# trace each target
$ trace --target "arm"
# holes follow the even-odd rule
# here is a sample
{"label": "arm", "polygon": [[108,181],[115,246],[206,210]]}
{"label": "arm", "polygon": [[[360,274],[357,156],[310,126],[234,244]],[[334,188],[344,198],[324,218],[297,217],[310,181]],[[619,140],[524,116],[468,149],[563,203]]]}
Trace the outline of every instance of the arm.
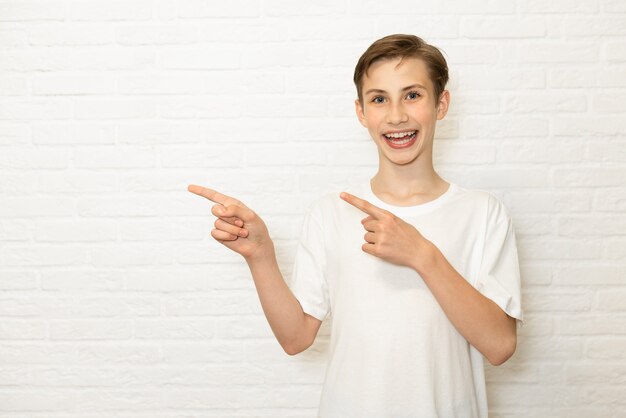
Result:
{"label": "arm", "polygon": [[212,212],[217,218],[211,234],[221,244],[243,256],[250,268],[265,315],[273,332],[281,346],[288,354],[293,355],[309,347],[312,343],[322,322],[304,313],[300,304],[286,284],[278,267],[273,244],[266,226],[262,219],[253,211],[240,201],[234,198],[220,193],[212,189],[196,185],[188,185],[188,191],[218,203],[212,207]]}
{"label": "arm", "polygon": [[434,244],[422,236],[417,229],[391,213],[348,193],[341,193],[340,197],[369,215],[361,221],[367,233],[363,236],[366,242],[362,247],[363,251],[395,264],[407,266],[415,270],[421,276],[452,323],[468,342],[483,354],[492,365],[501,365],[514,353],[516,345],[516,320],[509,316],[494,302],[480,293],[458,273]]}
{"label": "arm", "polygon": [[300,304],[286,284],[278,267],[273,245],[268,253],[259,257],[246,259],[252,275],[263,310],[273,332],[281,346],[288,355],[295,355],[312,345],[311,334],[314,339],[321,324],[319,320],[305,314]]}
{"label": "arm", "polygon": [[422,267],[416,265],[412,266],[423,279],[454,326],[468,341],[472,345],[485,356],[492,365],[500,365],[512,356],[516,347],[516,320],[508,315],[494,302],[480,293],[458,273],[436,246],[431,243],[430,247],[430,257],[425,257],[429,262]]}

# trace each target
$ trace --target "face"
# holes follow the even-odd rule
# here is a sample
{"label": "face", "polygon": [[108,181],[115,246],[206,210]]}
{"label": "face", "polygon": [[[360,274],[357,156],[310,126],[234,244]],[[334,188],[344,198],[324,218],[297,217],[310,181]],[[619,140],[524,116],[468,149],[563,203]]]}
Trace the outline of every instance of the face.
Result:
{"label": "face", "polygon": [[[357,99],[355,103],[357,115],[361,124],[366,127],[378,147],[381,164],[389,164],[405,165],[417,161],[419,157],[423,159],[429,158],[432,165],[432,144],[437,120],[443,119],[447,112],[449,101],[449,93],[446,89],[438,100],[434,95],[434,88],[428,76],[426,64],[421,60],[414,58],[406,58],[400,67],[395,68],[401,58],[375,62],[364,76],[362,81],[363,107]],[[390,138],[391,134],[398,138]]]}

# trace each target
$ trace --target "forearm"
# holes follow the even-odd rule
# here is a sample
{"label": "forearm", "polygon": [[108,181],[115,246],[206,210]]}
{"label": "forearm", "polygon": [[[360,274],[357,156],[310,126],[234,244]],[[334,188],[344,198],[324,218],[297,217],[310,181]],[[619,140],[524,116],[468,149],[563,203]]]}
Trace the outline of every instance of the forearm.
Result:
{"label": "forearm", "polygon": [[256,259],[250,259],[246,260],[251,271],[259,298],[265,315],[276,338],[285,351],[289,353],[298,345],[299,332],[303,329],[304,313],[299,303],[285,282],[280,271],[276,258],[273,246],[271,250],[265,255]]}
{"label": "forearm", "polygon": [[507,315],[497,304],[483,295],[459,274],[436,246],[432,244],[428,263],[423,266],[415,266],[415,270],[419,273],[454,326],[466,339],[473,346],[485,356],[491,364],[498,365],[507,360],[514,353],[516,342],[516,335],[515,320]]}

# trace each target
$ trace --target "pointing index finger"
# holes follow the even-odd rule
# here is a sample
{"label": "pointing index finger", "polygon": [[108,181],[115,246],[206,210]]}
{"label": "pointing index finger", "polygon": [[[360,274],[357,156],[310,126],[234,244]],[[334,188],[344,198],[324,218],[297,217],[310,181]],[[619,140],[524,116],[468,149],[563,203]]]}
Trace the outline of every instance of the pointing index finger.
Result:
{"label": "pointing index finger", "polygon": [[378,207],[363,199],[357,197],[346,192],[342,192],[340,195],[341,198],[352,205],[375,218],[379,218],[386,215],[386,211]]}
{"label": "pointing index finger", "polygon": [[198,195],[206,198],[214,202],[224,205],[228,203],[232,204],[236,202],[236,199],[220,193],[215,190],[201,186],[192,184],[187,187],[188,191]]}

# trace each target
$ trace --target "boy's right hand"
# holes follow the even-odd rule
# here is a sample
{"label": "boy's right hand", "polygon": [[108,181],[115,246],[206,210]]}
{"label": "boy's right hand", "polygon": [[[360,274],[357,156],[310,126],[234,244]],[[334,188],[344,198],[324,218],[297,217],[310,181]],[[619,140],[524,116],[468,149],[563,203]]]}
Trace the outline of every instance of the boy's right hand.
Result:
{"label": "boy's right hand", "polygon": [[253,211],[237,199],[222,194],[212,189],[196,185],[189,185],[187,190],[219,204],[212,206],[212,213],[219,218],[215,222],[215,228],[210,232],[213,238],[227,247],[243,256],[248,261],[253,260],[268,254],[274,248],[267,227],[261,218]]}

